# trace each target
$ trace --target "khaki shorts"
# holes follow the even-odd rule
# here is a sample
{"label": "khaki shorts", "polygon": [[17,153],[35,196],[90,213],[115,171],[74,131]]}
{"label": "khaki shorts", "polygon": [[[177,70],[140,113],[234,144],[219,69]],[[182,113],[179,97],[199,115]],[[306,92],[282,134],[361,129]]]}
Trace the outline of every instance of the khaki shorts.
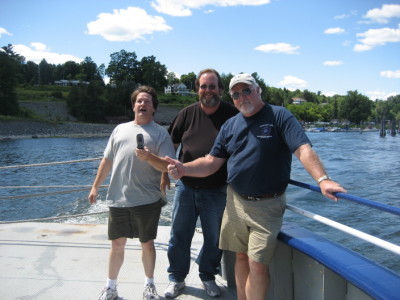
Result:
{"label": "khaki shorts", "polygon": [[228,186],[227,193],[227,204],[224,213],[221,228],[219,247],[224,250],[229,250],[233,252],[246,253],[253,261],[264,264],[269,265],[273,255],[277,242],[277,236],[281,228],[286,202],[286,196],[283,194],[275,198],[265,198],[259,201],[251,201],[245,200],[233,190],[231,186]]}
{"label": "khaki shorts", "polygon": [[140,243],[144,243],[150,240],[154,240],[157,235],[158,224],[160,216],[162,204],[160,200],[156,202],[146,205],[132,207],[120,208],[110,207],[108,223],[108,236],[109,240],[114,240],[122,237],[131,238],[139,238]]}

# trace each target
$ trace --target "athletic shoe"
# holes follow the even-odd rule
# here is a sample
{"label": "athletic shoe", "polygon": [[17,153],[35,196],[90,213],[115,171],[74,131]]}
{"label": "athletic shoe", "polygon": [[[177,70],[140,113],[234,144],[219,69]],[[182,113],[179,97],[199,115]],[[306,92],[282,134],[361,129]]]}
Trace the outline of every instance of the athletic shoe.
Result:
{"label": "athletic shoe", "polygon": [[116,287],[115,289],[104,287],[98,299],[99,300],[114,300],[118,298],[118,293]]}
{"label": "athletic shoe", "polygon": [[206,290],[207,294],[211,297],[219,297],[221,294],[220,288],[218,286],[215,282],[215,281],[211,280],[213,281],[202,281],[204,289]]}
{"label": "athletic shoe", "polygon": [[158,295],[154,284],[146,284],[145,289],[143,293],[143,299],[146,300],[159,300],[159,295]]}
{"label": "athletic shoe", "polygon": [[178,296],[180,290],[182,290],[185,286],[185,282],[174,282],[170,281],[168,286],[166,290],[165,291],[165,297],[170,298],[174,298]]}

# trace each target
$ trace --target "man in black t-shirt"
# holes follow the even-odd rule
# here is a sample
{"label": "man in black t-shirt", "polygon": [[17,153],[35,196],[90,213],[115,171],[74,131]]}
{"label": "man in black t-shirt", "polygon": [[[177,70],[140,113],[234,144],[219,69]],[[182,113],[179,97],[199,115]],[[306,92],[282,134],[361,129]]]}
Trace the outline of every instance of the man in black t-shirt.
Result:
{"label": "man in black t-shirt", "polygon": [[[220,290],[215,281],[215,276],[219,271],[222,252],[218,247],[218,243],[222,217],[226,202],[226,182],[227,174],[225,164],[215,173],[205,178],[184,177],[176,183],[176,190],[173,204],[171,233],[168,251],[168,256],[170,265],[168,269],[170,282],[165,292],[166,297],[175,298],[185,286],[185,279],[189,271],[191,254],[190,249],[197,222],[200,217],[204,239],[204,243],[197,260],[199,267],[199,276],[208,295],[212,297],[220,296]],[[209,153],[223,123],[232,116],[236,115],[238,111],[232,104],[222,101],[223,85],[219,73],[213,69],[204,69],[198,75],[196,81],[196,89],[198,93],[199,101],[181,110],[174,120],[169,129],[173,143],[179,150],[178,159],[183,163],[192,161]]]}

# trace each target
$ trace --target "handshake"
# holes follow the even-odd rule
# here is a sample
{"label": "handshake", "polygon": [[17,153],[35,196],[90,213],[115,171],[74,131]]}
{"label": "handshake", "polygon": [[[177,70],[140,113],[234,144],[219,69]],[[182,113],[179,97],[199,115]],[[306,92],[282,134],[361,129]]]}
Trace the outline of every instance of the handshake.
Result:
{"label": "handshake", "polygon": [[174,179],[179,179],[184,176],[184,166],[180,161],[176,160],[173,159],[167,156],[165,158],[169,163],[168,167],[167,168],[168,174]]}

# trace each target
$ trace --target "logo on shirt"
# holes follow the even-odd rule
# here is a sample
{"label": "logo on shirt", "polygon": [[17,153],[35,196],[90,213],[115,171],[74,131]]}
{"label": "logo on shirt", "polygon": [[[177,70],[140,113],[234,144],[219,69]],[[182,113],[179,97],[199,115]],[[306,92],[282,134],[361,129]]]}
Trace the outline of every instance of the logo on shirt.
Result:
{"label": "logo on shirt", "polygon": [[258,138],[271,138],[272,136],[272,132],[273,124],[263,124],[265,125],[260,125],[259,130],[258,128],[259,132],[257,135]]}

